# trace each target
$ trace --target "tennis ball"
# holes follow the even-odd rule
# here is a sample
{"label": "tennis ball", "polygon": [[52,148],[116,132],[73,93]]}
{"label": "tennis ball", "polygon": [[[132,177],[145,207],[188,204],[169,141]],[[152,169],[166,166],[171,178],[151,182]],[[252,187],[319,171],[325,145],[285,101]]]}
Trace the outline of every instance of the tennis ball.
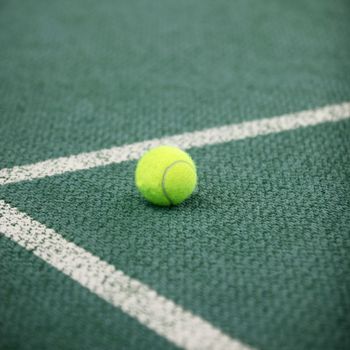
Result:
{"label": "tennis ball", "polygon": [[170,146],[160,146],[147,152],[139,161],[137,165],[135,177],[136,186],[142,195],[149,201],[154,204],[161,206],[167,206],[180,204],[192,194],[197,184],[197,180],[196,167],[192,159],[187,153],[176,147]]}

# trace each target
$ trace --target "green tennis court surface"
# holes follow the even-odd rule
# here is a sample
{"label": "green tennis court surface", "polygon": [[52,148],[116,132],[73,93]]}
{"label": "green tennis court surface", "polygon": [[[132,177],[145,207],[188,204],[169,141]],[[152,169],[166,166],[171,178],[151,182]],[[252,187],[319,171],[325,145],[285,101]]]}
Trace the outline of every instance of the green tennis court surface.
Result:
{"label": "green tennis court surface", "polygon": [[[349,349],[350,345],[350,7],[349,1],[205,0],[118,0],[1,1],[0,13],[0,349],[226,349],[244,350]],[[187,149],[198,166],[199,185],[194,195],[179,207],[159,208],[145,202],[134,187],[134,172],[137,160],[145,150],[165,142]]]}

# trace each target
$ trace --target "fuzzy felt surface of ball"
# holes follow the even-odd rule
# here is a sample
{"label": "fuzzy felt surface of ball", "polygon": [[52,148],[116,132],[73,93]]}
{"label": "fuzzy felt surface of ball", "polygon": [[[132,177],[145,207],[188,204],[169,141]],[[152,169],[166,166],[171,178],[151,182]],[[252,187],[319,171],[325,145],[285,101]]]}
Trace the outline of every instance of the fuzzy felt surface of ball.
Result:
{"label": "fuzzy felt surface of ball", "polygon": [[156,205],[165,206],[178,205],[188,198],[192,194],[196,187],[197,183],[197,175],[196,166],[189,154],[174,146],[159,146],[145,153],[139,161],[137,165],[135,176],[136,186],[145,199]]}

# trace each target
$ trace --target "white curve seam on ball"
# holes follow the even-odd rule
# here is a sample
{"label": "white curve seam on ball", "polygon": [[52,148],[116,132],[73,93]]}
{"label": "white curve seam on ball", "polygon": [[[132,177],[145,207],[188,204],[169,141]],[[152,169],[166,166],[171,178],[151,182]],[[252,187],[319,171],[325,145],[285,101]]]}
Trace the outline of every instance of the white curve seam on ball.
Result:
{"label": "white curve seam on ball", "polygon": [[189,166],[194,170],[193,165],[188,162],[184,160],[176,160],[167,167],[164,172],[162,178],[161,187],[162,185],[162,191],[167,200],[169,201],[170,205],[172,205],[174,204],[170,196],[167,192],[165,184],[167,174],[171,168],[172,169],[176,164],[180,163],[184,163]]}

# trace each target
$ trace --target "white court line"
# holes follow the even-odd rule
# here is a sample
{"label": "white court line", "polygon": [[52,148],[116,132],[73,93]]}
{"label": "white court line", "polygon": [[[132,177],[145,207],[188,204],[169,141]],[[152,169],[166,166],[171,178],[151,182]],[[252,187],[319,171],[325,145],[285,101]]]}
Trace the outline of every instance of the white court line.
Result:
{"label": "white court line", "polygon": [[[103,299],[122,310],[146,326],[175,344],[186,349],[215,349],[250,350],[250,347],[229,337],[206,321],[177,305],[142,283],[129,277],[108,263],[70,242],[54,231],[0,200],[0,232],[68,276]],[[20,166],[0,170],[0,185],[39,178],[137,159],[149,148],[163,144],[173,144],[185,149],[221,143],[290,130],[350,118],[350,102],[308,111],[215,128],[158,139],[92,152],[49,160],[30,165]]]}
{"label": "white court line", "polygon": [[117,147],[65,157],[48,160],[29,165],[20,166],[16,166],[12,168],[5,168],[0,170],[0,185],[4,185],[17,182],[52,176],[68,172],[72,172],[125,161],[138,159],[147,149],[160,145],[166,144],[178,146],[183,149],[187,149],[209,145],[218,144],[247,138],[290,130],[319,124],[327,122],[333,122],[348,118],[350,117],[350,102],[339,104],[326,106],[321,108],[294,113],[266,119],[251,121],[199,131],[186,133]]}
{"label": "white court line", "polygon": [[61,235],[1,200],[0,201],[0,232],[12,240],[71,278],[101,298],[124,311],[144,325],[178,346],[185,349],[202,350],[253,350],[248,346],[230,337],[206,321],[177,305],[172,301],[160,295],[154,290],[137,280],[129,277],[121,271],[75,244],[64,239]]}

